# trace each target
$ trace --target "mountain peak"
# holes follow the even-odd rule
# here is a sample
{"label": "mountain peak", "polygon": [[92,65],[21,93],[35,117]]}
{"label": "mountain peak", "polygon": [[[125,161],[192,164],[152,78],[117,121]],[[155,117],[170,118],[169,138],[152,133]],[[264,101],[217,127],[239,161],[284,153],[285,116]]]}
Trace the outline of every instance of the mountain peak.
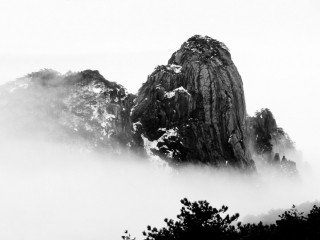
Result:
{"label": "mountain peak", "polygon": [[218,49],[222,49],[228,51],[230,51],[229,50],[224,43],[220,42],[219,41],[207,36],[195,35],[194,36],[189,38],[182,46],[184,49],[189,50],[195,52],[204,53],[207,51],[212,51],[213,55],[215,52],[216,54],[218,53]]}
{"label": "mountain peak", "polygon": [[255,169],[249,150],[247,136],[245,130],[246,108],[242,80],[231,58],[228,48],[222,43],[207,36],[195,35],[182,44],[181,48],[174,53],[166,66],[159,66],[149,77],[146,83],[140,88],[136,103],[131,115],[133,123],[141,124],[140,139],[140,146],[154,146],[151,152],[166,160],[171,161],[177,164],[189,162],[203,163],[221,167],[231,166],[242,169]]}
{"label": "mountain peak", "polygon": [[194,61],[198,61],[204,63],[210,62],[216,66],[228,65],[233,64],[231,60],[231,56],[229,50],[224,43],[207,36],[195,35],[190,37],[187,41],[183,43],[179,50],[176,51],[171,57],[168,62],[168,64],[173,64],[182,65],[187,62]]}

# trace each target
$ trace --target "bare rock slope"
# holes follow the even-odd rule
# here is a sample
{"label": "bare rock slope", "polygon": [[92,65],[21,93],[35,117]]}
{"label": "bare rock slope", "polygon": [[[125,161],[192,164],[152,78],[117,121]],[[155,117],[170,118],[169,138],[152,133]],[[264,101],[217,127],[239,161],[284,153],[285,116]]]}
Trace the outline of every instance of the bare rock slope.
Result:
{"label": "bare rock slope", "polygon": [[118,84],[107,80],[97,71],[88,70],[76,73],[69,73],[64,75],[52,70],[45,69],[38,72],[31,73],[24,77],[13,82],[10,82],[0,88],[0,112],[1,110],[0,123],[7,128],[1,128],[0,131],[5,131],[6,136],[17,135],[20,137],[34,137],[38,133],[50,138],[65,142],[70,142],[73,144],[79,142],[87,148],[85,149],[99,148],[103,149],[110,148],[115,149],[124,145],[131,145],[131,131],[132,125],[130,117],[130,112],[135,96],[127,93],[126,89]]}
{"label": "bare rock slope", "polygon": [[189,162],[207,164],[219,167],[231,166],[245,170],[255,168],[248,147],[248,139],[245,129],[246,107],[242,79],[233,62],[228,49],[224,44],[209,37],[204,37],[197,35],[187,40],[172,56],[167,65],[157,67],[140,89],[134,106],[131,115],[134,124],[135,138],[136,143],[142,147],[149,148],[150,152],[176,164]]}

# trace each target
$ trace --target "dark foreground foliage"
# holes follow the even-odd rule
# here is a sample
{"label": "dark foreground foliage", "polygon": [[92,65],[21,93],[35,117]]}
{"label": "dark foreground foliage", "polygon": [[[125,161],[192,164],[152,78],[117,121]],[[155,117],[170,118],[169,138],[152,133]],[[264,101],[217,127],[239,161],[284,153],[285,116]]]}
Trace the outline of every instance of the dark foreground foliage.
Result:
{"label": "dark foreground foliage", "polygon": [[[291,209],[278,216],[280,219],[274,224],[266,225],[261,222],[258,224],[243,224],[237,221],[239,214],[232,215],[226,214],[228,207],[223,206],[219,209],[214,208],[206,201],[191,202],[185,198],[181,200],[182,207],[176,221],[171,219],[165,219],[166,227],[158,229],[154,227],[148,226],[146,231],[143,232],[144,240],[218,240],[222,239],[229,240],[273,240],[288,239],[311,240],[320,240],[320,207],[315,204],[308,215],[298,211],[294,205]],[[122,239],[127,240],[136,240],[126,231]]]}

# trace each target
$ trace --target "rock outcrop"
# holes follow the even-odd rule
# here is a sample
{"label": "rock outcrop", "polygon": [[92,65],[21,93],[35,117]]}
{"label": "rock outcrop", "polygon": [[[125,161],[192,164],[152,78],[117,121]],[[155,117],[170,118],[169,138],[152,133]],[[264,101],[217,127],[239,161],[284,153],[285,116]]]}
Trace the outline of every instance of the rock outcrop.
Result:
{"label": "rock outcrop", "polygon": [[[88,70],[76,73],[61,74],[52,70],[44,70],[30,74],[0,87],[0,124],[7,122],[9,127],[0,129],[8,134],[29,132],[33,135],[37,132],[45,132],[54,138],[66,141],[86,143],[87,149],[96,148],[120,151],[124,148],[131,149],[148,156],[152,155],[156,159],[160,158],[174,165],[189,163],[197,163],[220,167],[233,167],[243,170],[254,170],[255,166],[251,154],[264,154],[268,152],[271,159],[276,152],[283,154],[282,148],[293,143],[286,133],[278,127],[270,111],[265,110],[252,117],[247,117],[245,100],[242,80],[232,60],[228,48],[222,43],[209,37],[202,37],[197,35],[187,40],[170,58],[167,65],[158,66],[140,89],[137,96],[127,93],[126,89],[118,84],[107,80],[96,71]],[[249,149],[249,138],[253,147]],[[272,146],[278,146],[277,150]]]}
{"label": "rock outcrop", "polygon": [[[288,154],[295,157],[298,155],[295,151],[294,143],[289,136],[283,129],[278,126],[274,117],[272,113],[268,108],[264,108],[259,111],[256,111],[255,116],[247,118],[247,130],[251,147],[251,151],[253,158],[259,167],[260,168],[267,168],[271,166],[276,170],[283,174],[291,176],[296,176],[298,173],[295,162],[290,160],[286,159],[285,155]],[[280,154],[283,156],[280,162]]]}
{"label": "rock outcrop", "polygon": [[131,134],[132,122],[131,124],[130,112],[135,96],[127,93],[126,89],[120,85],[107,80],[97,71],[88,70],[77,73],[70,73],[63,75],[52,70],[44,70],[32,73],[22,78],[1,87],[0,94],[0,112],[1,110],[0,122],[5,121],[7,126],[12,126],[5,129],[7,134],[17,134],[22,136],[29,133],[34,136],[37,132],[56,139],[74,143],[78,141],[88,149],[97,148],[115,148],[127,145],[131,145],[132,138]]}
{"label": "rock outcrop", "polygon": [[279,153],[284,154],[288,150],[294,150],[294,142],[290,138],[288,134],[281,128],[277,124],[275,119],[272,113],[268,108],[264,108],[259,111],[256,111],[255,116],[247,118],[247,130],[252,147],[252,152],[259,154],[270,154]]}
{"label": "rock outcrop", "polygon": [[248,149],[248,140],[245,126],[246,122],[246,107],[242,80],[227,48],[224,44],[209,37],[203,37],[196,35],[184,43],[179,50],[174,53],[166,66],[158,66],[139,90],[135,105],[132,110],[132,120],[134,124],[136,144],[142,147],[149,146],[151,152],[175,164],[184,163],[202,163],[220,167],[228,165],[241,169],[254,169],[254,164]]}

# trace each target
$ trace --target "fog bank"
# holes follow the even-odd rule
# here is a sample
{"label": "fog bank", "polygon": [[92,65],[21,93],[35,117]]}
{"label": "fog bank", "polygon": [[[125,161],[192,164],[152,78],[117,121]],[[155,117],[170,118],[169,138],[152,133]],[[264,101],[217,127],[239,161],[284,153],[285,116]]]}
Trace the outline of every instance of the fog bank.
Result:
{"label": "fog bank", "polygon": [[[68,116],[60,115],[58,106],[50,108],[48,99],[56,99],[55,93],[61,90],[54,88],[50,91],[46,88],[38,87],[34,89],[23,85],[17,90],[8,84],[8,91],[1,92],[0,107],[0,221],[0,239],[48,240],[55,239],[67,240],[74,239],[119,239],[126,229],[134,236],[141,237],[141,233],[147,225],[162,226],[164,218],[175,218],[181,206],[180,200],[185,197],[192,201],[207,200],[213,207],[229,206],[229,213],[240,213],[240,220],[249,214],[254,215],[265,213],[272,209],[284,209],[296,204],[320,199],[319,176],[316,168],[306,167],[303,162],[299,162],[298,169],[300,174],[299,178],[289,178],[270,168],[258,169],[257,174],[247,175],[228,170],[218,171],[210,168],[190,165],[178,170],[156,166],[149,161],[123,150],[116,154],[103,149],[88,148],[90,140],[86,134],[80,135],[75,134],[63,126],[59,120],[67,120]],[[295,160],[295,155],[290,155],[290,160]]]}
{"label": "fog bank", "polygon": [[287,208],[294,204],[320,199],[319,189],[314,174],[305,175],[302,172],[300,178],[295,180],[282,178],[275,173],[263,172],[253,176],[245,176],[232,172],[218,172],[212,169],[189,166],[179,171],[156,167],[147,161],[128,154],[115,155],[104,153],[85,152],[44,138],[35,140],[22,138],[18,140],[7,136],[1,138],[0,165],[0,185],[1,197],[0,202],[1,226],[0,239],[118,239],[126,228],[135,236],[140,236],[146,225],[161,226],[165,217],[175,218],[180,208],[180,199],[186,197],[193,201],[198,200],[208,200],[214,207],[219,207],[223,204],[229,206],[230,213],[240,212],[241,218],[248,214],[260,214],[276,208]]}
{"label": "fog bank", "polygon": [[[86,131],[81,135],[71,128],[67,128],[63,125],[71,116],[61,114],[60,104],[51,105],[63,89],[36,86],[32,88],[22,80],[15,86],[9,84],[0,91],[0,189],[1,194],[0,203],[0,239],[48,240],[55,239],[67,240],[72,239],[119,239],[126,229],[134,236],[140,237],[147,225],[162,226],[164,218],[175,218],[181,207],[180,200],[185,197],[192,201],[207,200],[213,207],[229,206],[229,213],[240,213],[241,219],[248,220],[245,216],[266,213],[272,209],[284,209],[296,204],[320,199],[319,175],[316,168],[309,167],[302,161],[298,162],[299,177],[293,178],[283,175],[271,168],[258,168],[257,174],[249,175],[241,174],[235,171],[223,170],[218,171],[210,168],[190,165],[178,170],[156,166],[147,159],[143,159],[125,150],[121,151],[116,154],[105,148],[93,148]],[[291,153],[288,157],[293,160],[302,158]]]}

